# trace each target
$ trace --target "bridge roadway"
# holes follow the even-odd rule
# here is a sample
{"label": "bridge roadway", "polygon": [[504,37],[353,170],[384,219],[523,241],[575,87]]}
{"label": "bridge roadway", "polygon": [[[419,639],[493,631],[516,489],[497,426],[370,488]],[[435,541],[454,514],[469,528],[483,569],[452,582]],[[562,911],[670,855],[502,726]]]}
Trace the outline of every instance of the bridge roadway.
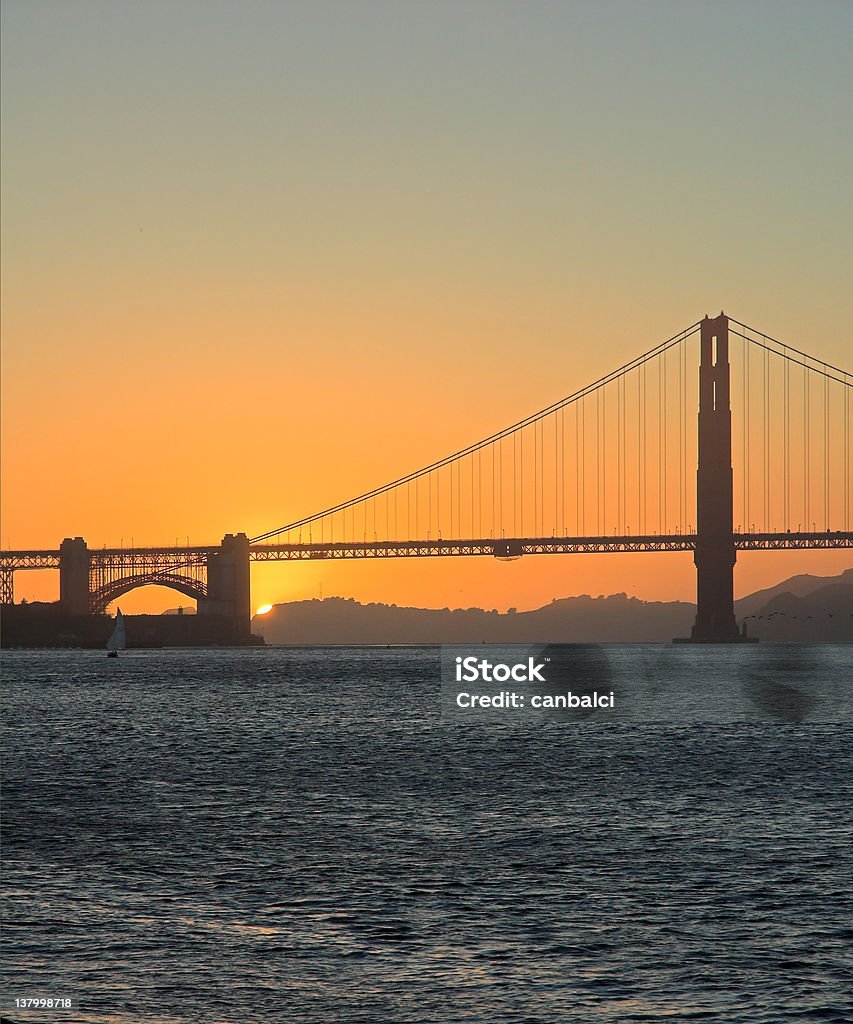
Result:
{"label": "bridge roadway", "polygon": [[[696,544],[696,534],[662,534],[633,536],[559,537],[504,539],[485,538],[469,540],[367,541],[353,543],[311,542],[277,544],[257,544],[250,547],[250,559],[256,562],[325,559],[457,556],[486,555],[501,558],[512,558],[533,554],[693,551]],[[734,533],[736,550],[816,549],[853,548],[853,532]]]}
{"label": "bridge roadway", "polygon": [[[696,533],[682,534],[614,535],[582,537],[505,538],[410,540],[379,540],[356,542],[311,541],[251,545],[249,551],[250,562],[484,555],[501,558],[515,558],[523,555],[548,554],[693,551],[696,544]],[[88,549],[94,567],[141,572],[183,567],[203,563],[220,548],[211,546]],[[798,532],[733,533],[736,550],[835,549],[853,548],[853,531]],[[55,550],[0,551],[0,570],[59,569],[61,552]]]}

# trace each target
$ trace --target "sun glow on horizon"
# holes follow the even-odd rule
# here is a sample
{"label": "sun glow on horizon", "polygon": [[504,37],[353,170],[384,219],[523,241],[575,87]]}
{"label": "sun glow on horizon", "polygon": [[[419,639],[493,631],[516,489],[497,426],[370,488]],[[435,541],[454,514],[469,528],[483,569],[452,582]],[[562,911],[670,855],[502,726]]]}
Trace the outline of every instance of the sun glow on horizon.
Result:
{"label": "sun glow on horizon", "polygon": [[273,606],[270,604],[264,604],[259,607],[256,611],[255,615],[265,615],[271,611]]}

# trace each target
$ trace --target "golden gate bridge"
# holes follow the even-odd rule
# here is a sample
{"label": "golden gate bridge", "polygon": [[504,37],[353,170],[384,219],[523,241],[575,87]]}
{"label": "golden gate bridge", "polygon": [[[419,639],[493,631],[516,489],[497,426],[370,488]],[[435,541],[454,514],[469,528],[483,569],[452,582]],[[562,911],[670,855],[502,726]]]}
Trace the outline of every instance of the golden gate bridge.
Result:
{"label": "golden gate bridge", "polygon": [[852,548],[850,455],[852,374],[722,314],[707,316],[582,389],[489,436],[427,466],[333,506],[257,535],[227,534],[218,546],[89,548],[83,538],[66,538],[57,550],[0,551],[0,598],[5,605],[14,602],[14,572],[35,569],[59,569],[61,609],[69,615],[98,615],[125,592],[147,585],[167,586],[197,600],[199,614],[224,616],[248,632],[251,615],[250,562],[484,555],[506,560],[536,554],[692,551],[697,571],[697,615],[691,638],[698,643],[742,641],[733,611],[733,572],[738,550]]}

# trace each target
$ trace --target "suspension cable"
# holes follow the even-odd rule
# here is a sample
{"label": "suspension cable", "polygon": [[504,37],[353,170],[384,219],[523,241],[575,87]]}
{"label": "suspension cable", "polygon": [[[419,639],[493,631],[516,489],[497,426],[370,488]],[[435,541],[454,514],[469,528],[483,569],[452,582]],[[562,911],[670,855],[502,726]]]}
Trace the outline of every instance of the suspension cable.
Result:
{"label": "suspension cable", "polygon": [[698,321],[681,331],[583,388],[504,429],[424,467],[348,500],[280,527],[258,535],[250,539],[250,543],[257,543],[301,527],[358,503],[369,499],[417,478],[425,476],[442,467],[463,458],[484,447],[519,431],[563,407],[577,402],[584,397],[600,390],[613,380],[635,369],[691,336],[699,328]]}

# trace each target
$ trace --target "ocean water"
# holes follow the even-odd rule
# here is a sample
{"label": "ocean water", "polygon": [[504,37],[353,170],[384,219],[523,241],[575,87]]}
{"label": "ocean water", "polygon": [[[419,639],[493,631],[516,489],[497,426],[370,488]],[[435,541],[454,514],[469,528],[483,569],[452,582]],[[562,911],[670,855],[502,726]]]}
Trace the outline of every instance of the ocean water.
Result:
{"label": "ocean water", "polygon": [[[748,1024],[851,1021],[853,928],[851,825],[851,719],[843,702],[853,689],[853,647],[777,648],[589,648],[576,650],[578,661],[630,698],[633,681],[665,711],[671,696],[693,687],[675,721],[645,711],[641,719],[445,721],[440,716],[439,653],[434,649],[306,649],[131,651],[112,661],[99,652],[13,651],[3,653],[3,1017],[15,1021],[197,1024],[201,1022],[528,1022],[719,1021]],[[73,999],[72,1009],[20,1009],[16,998]],[[739,691],[739,713],[715,714],[721,687]]]}

